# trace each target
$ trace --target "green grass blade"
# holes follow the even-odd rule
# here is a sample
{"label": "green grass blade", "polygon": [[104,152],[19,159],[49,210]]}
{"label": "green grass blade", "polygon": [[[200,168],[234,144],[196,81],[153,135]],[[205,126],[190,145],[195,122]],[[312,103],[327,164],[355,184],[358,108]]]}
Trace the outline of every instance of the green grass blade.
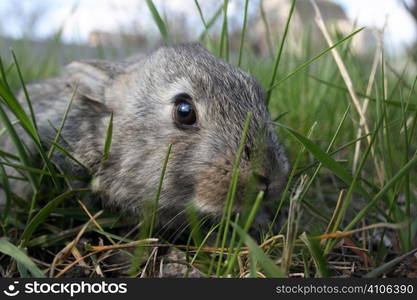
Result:
{"label": "green grass blade", "polygon": [[267,105],[269,104],[272,92],[272,87],[273,87],[276,80],[277,73],[279,64],[281,59],[285,43],[289,28],[290,22],[292,18],[293,14],[295,8],[296,0],[292,0],[291,6],[289,12],[286,23],[283,35],[281,40],[280,43],[279,49],[274,62],[274,65],[271,78],[270,80],[269,87],[267,91],[266,100]]}
{"label": "green grass blade", "polygon": [[[55,145],[57,144],[60,137],[70,110],[78,88],[78,82],[75,87],[70,100],[67,106],[62,119],[60,125],[59,129],[57,131],[48,153],[46,153],[41,144],[36,143],[39,153],[42,158],[44,162],[44,165],[42,169],[44,173],[47,169],[51,175],[53,173],[53,169],[51,159],[55,149]],[[35,208],[37,196],[37,192],[35,192],[32,198],[30,209],[27,221],[30,222]],[[58,185],[56,178],[58,176],[50,176],[53,182],[55,187],[59,186]],[[42,183],[43,178],[44,174],[39,177],[39,182]],[[65,174],[64,177],[65,179]]]}
{"label": "green grass blade", "polygon": [[[260,204],[264,197],[264,192],[260,191],[257,196],[245,223],[243,230],[246,234],[248,232],[252,224],[260,205]],[[223,277],[227,277],[235,266],[240,249],[243,243],[243,239],[241,239],[238,243],[237,247],[235,249],[232,257],[228,263],[227,268],[224,274],[223,273]],[[236,227],[233,229],[236,230]]]}
{"label": "green grass blade", "polygon": [[11,208],[12,194],[10,187],[9,180],[9,178],[3,165],[0,165],[0,170],[1,188],[3,189],[6,202],[1,215],[1,222],[4,224],[9,215],[10,209]]}
{"label": "green grass blade", "polygon": [[[314,181],[317,177],[323,165],[324,164],[320,163],[319,164],[314,171],[302,194],[301,193],[300,199],[303,203],[307,204],[310,208],[311,209],[315,210],[315,207],[309,203],[308,202],[305,198],[305,197],[307,193],[311,187]],[[349,104],[340,121],[334,135],[333,136],[326,150],[326,153],[329,153],[341,131],[342,125],[343,125],[345,121],[351,106]],[[321,214],[321,213],[318,209],[317,213]]]}
{"label": "green grass blade", "polygon": [[78,189],[76,190],[72,190],[62,194],[47,203],[31,220],[25,229],[20,239],[22,244],[20,245],[25,246],[26,244],[32,236],[38,226],[52,213],[55,208],[65,200],[75,195],[91,191],[90,189]]}
{"label": "green grass blade", "polygon": [[[366,149],[364,153],[361,158],[361,160],[346,195],[343,199],[341,203],[340,209],[337,210],[334,216],[334,221],[330,229],[330,233],[336,232],[341,224],[345,216],[350,203],[351,198],[356,184],[359,180],[360,175],[364,167],[368,157],[375,142],[382,124],[383,122],[383,117],[377,122],[376,128]],[[325,253],[327,254],[333,246],[335,242],[334,240],[327,240],[326,243]]]}
{"label": "green grass blade", "polygon": [[[328,154],[322,150],[315,144],[310,140],[292,129],[284,125],[280,124],[279,126],[283,127],[284,129],[298,141],[324,166],[330,170],[341,179],[346,183],[350,185],[353,181],[353,177],[337,162]],[[371,197],[360,185],[355,185],[355,189],[362,195],[368,199],[371,199]]]}
{"label": "green grass blade", "polygon": [[221,14],[223,10],[223,2],[218,8],[214,14],[208,21],[203,32],[199,35],[198,39],[199,41],[203,40],[205,34],[208,34],[209,31],[213,26],[214,25]]}
{"label": "green grass blade", "polygon": [[[347,94],[349,93],[348,89],[347,88],[319,78],[313,75],[309,74],[309,77],[327,86],[343,91]],[[388,105],[393,106],[399,108],[401,108],[402,104],[398,101],[385,99],[384,102]],[[365,99],[369,99],[370,101],[374,102],[378,101],[375,98],[370,95],[366,95],[365,93],[356,92],[357,95]],[[417,104],[411,103],[408,104],[408,109],[413,111],[417,111]]]}
{"label": "green grass blade", "polygon": [[400,169],[397,174],[392,177],[384,186],[360,212],[356,214],[354,218],[345,228],[346,231],[352,229],[366,214],[370,209],[374,207],[383,196],[404,176],[409,173],[412,169],[417,163],[417,153],[415,153],[411,160]]}
{"label": "green grass blade", "polygon": [[[18,100],[8,88],[0,84],[0,95],[3,99],[8,107],[18,119],[24,130],[28,133],[39,153],[47,169],[52,173],[52,166],[41,144],[40,138],[38,134],[37,129],[35,125],[35,119],[34,115],[32,115],[32,121],[28,116],[24,110],[22,106]],[[14,56],[15,64],[18,70],[18,77],[23,89],[26,96],[26,100],[30,109],[32,114],[33,114],[30,101],[21,72],[17,62],[17,60]],[[51,178],[53,182],[56,187],[57,183],[54,177]],[[36,183],[38,186],[42,180],[41,177],[40,179],[36,179],[38,183]],[[14,134],[11,133],[13,139],[16,146]],[[3,69],[3,66],[0,61],[0,69]],[[35,188],[35,193],[39,189]],[[5,77],[3,81],[6,81]],[[23,162],[27,165],[27,162]]]}
{"label": "green grass blade", "polygon": [[216,224],[210,229],[202,240],[197,249],[195,252],[194,256],[191,261],[190,263],[192,266],[195,260],[196,260],[198,256],[201,251],[201,250],[206,243],[207,241],[216,229],[218,229],[219,224]]}
{"label": "green grass blade", "polygon": [[[239,146],[236,154],[232,172],[232,176],[228,191],[227,197],[223,211],[221,221],[218,238],[220,238],[221,233],[223,230],[223,236],[221,246],[220,256],[216,273],[218,277],[220,274],[220,269],[222,261],[223,254],[223,250],[225,246],[231,220],[232,211],[237,189],[237,185],[239,177],[240,167],[239,169],[241,159],[246,143],[248,137],[248,133],[253,116],[251,111],[249,112],[246,117],[243,127],[242,134],[240,140]],[[216,240],[216,247],[218,244],[219,240]]]}
{"label": "green grass blade", "polygon": [[4,101],[4,102],[13,113],[19,120],[22,126],[28,133],[33,139],[39,140],[36,129],[35,128],[31,120],[29,119],[24,110],[18,101],[10,91],[6,87],[1,84],[0,85],[0,96]]}
{"label": "green grass blade", "polygon": [[[417,126],[417,109],[416,107],[415,115],[414,113],[412,124],[410,128],[410,135],[409,133],[410,139],[408,143],[411,144],[412,140],[412,139],[414,136],[414,132]],[[407,107],[408,108],[412,105],[411,101],[413,93],[415,89],[417,81],[417,76],[415,76],[413,83],[408,96]],[[417,107],[417,105],[415,106]]]}
{"label": "green grass blade", "polygon": [[29,175],[30,174],[35,175],[33,174],[38,174],[44,176],[54,177],[59,178],[64,178],[72,180],[84,181],[88,179],[88,178],[64,174],[61,174],[53,172],[51,173],[45,170],[29,167],[22,165],[10,163],[8,162],[0,161],[0,164],[28,172],[28,177]]}
{"label": "green grass blade", "polygon": [[19,157],[10,153],[3,151],[0,150],[0,157],[3,157],[18,161],[19,159]]}
{"label": "green grass blade", "polygon": [[[7,132],[7,128],[2,128],[0,131],[0,137],[6,133]],[[13,125],[15,125],[20,123],[20,121],[18,120],[16,120],[10,123]]]}
{"label": "green grass blade", "polygon": [[307,67],[315,61],[332,50],[333,49],[341,44],[346,41],[350,39],[361,31],[365,29],[365,27],[362,27],[345,37],[340,40],[330,47],[322,51],[318,54],[312,58],[308,60],[299,66],[292,72],[281,79],[272,85],[267,91],[268,93],[281,84],[285,81],[292,77]]}
{"label": "green grass blade", "polygon": [[7,80],[7,74],[9,74],[13,66],[13,64],[12,63],[6,71],[4,68],[3,61],[1,57],[0,58],[0,75],[1,73],[0,80],[0,84],[3,84],[9,91],[10,89],[10,87]]}
{"label": "green grass blade", "polygon": [[161,17],[152,0],[145,0],[148,7],[152,15],[153,19],[157,26],[163,39],[166,43],[169,43],[170,40],[167,28],[165,23]]}
{"label": "green grass blade", "polygon": [[228,11],[228,0],[224,0],[223,9],[223,20],[220,38],[219,55],[220,57],[224,57],[227,62],[229,59],[229,51],[228,30],[228,15],[227,17]]}
{"label": "green grass blade", "polygon": [[280,278],[285,276],[281,268],[277,265],[276,265],[274,261],[266,255],[263,251],[249,235],[241,228],[236,224],[232,222],[231,224],[246,245],[249,249],[249,250],[256,260],[261,266],[267,277],[274,278]]}
{"label": "green grass blade", "polygon": [[318,239],[310,239],[305,232],[304,233],[300,235],[300,239],[303,241],[310,253],[313,259],[320,277],[329,277],[329,274],[326,261],[323,250],[320,248],[320,244]]}
{"label": "green grass blade", "polygon": [[58,150],[62,153],[68,158],[73,161],[86,171],[87,175],[91,171],[81,162],[77,159],[67,150],[59,144],[58,144],[53,141],[48,140],[48,142],[50,142],[53,147]]}
{"label": "green grass blade", "polygon": [[35,264],[22,250],[18,248],[14,245],[3,238],[0,238],[0,252],[1,252],[11,257],[24,266],[29,270],[33,277],[42,278],[46,277],[44,274]]}
{"label": "green grass blade", "polygon": [[106,136],[105,141],[104,147],[103,154],[104,159],[107,160],[108,158],[109,153],[112,141],[113,131],[113,113],[112,111],[110,118]]}
{"label": "green grass blade", "polygon": [[[198,40],[200,41],[204,40],[203,39],[205,35],[207,37],[208,45],[209,49],[213,51],[214,51],[214,44],[209,32],[209,23],[208,25],[205,19],[200,5],[198,1],[199,0],[194,0],[194,2],[198,11],[200,18],[204,26],[204,31],[200,36]],[[223,6],[222,5],[218,11],[217,18],[219,14],[220,16],[221,11]]]}
{"label": "green grass blade", "polygon": [[[306,149],[302,144],[301,147],[297,154],[295,161],[291,169],[291,171],[288,178],[287,183],[283,191],[280,196],[279,203],[274,215],[273,219],[269,226],[269,234],[271,235],[273,234],[272,230],[275,224],[283,206],[292,185],[293,180],[295,179],[296,171],[299,167],[299,166],[301,159],[305,152]],[[308,137],[310,137],[314,130],[316,126],[317,122],[314,122],[312,126],[310,128],[308,133]],[[279,122],[274,124],[279,126]]]}
{"label": "green grass blade", "polygon": [[271,39],[270,28],[265,10],[263,5],[264,1],[265,0],[261,0],[259,3],[259,9],[261,17],[261,19],[265,28],[265,35],[264,37],[267,43],[269,55],[273,60],[273,48]]}
{"label": "green grass blade", "polygon": [[150,223],[149,233],[149,237],[152,237],[153,233],[153,231],[156,221],[157,212],[159,204],[159,201],[161,193],[167,167],[169,159],[170,154],[172,149],[172,144],[169,144],[168,149],[166,153],[161,172],[161,174],[158,186],[157,192],[155,197],[154,210],[152,213],[152,215]]}
{"label": "green grass blade", "polygon": [[36,120],[34,112],[29,96],[25,83],[23,79],[23,76],[19,65],[14,51],[12,49],[12,55],[14,63],[15,64],[19,79],[25,96],[26,102],[28,106],[33,124],[34,127],[37,131],[37,127]]}
{"label": "green grass blade", "polygon": [[246,31],[247,21],[247,17],[249,0],[245,0],[244,13],[242,28],[241,33],[240,43],[239,50],[238,63],[238,67],[242,66],[241,65],[242,60],[244,43]]}
{"label": "green grass blade", "polygon": [[401,262],[408,257],[412,255],[417,252],[417,249],[414,249],[405,254],[395,258],[388,262],[380,266],[379,266],[364,276],[366,278],[374,278],[383,275],[383,274],[388,272],[395,266]]}
{"label": "green grass blade", "polygon": [[[28,167],[32,165],[30,161],[29,157],[22,142],[13,126],[8,117],[1,104],[0,105],[0,120],[4,126],[7,130],[14,145],[16,149],[18,155],[21,161],[24,165]],[[34,191],[38,190],[39,184],[38,178],[29,172],[28,177]]]}

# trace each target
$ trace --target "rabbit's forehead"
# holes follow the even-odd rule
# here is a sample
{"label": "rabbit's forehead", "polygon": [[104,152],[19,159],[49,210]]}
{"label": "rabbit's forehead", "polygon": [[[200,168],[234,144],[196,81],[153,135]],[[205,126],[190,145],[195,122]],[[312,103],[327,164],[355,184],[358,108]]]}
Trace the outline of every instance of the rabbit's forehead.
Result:
{"label": "rabbit's forehead", "polygon": [[180,78],[177,78],[168,85],[167,85],[161,90],[163,94],[161,95],[163,100],[164,99],[171,99],[175,97],[176,95],[184,93],[188,94],[192,96],[194,95],[192,83],[187,78],[183,77],[178,77]]}
{"label": "rabbit's forehead", "polygon": [[257,112],[258,110],[263,111],[264,105],[263,93],[260,87],[255,84],[248,84],[240,78],[233,78],[230,75],[223,78],[222,76],[211,76],[207,74],[193,75],[195,76],[188,76],[186,75],[172,79],[161,89],[159,97],[167,104],[171,104],[173,99],[180,94],[189,94],[197,108],[214,113],[218,112],[236,114],[239,116],[245,115],[247,111]]}

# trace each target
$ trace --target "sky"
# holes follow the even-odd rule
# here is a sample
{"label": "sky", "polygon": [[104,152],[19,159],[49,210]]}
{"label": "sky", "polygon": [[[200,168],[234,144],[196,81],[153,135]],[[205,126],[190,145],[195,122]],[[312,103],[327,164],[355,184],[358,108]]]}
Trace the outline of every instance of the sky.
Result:
{"label": "sky", "polygon": [[414,42],[417,36],[417,26],[412,18],[406,10],[400,0],[334,0],[344,8],[349,18],[353,21],[357,20],[358,25],[363,26],[370,26],[379,28],[383,28],[386,23],[385,37],[389,43],[393,44],[396,47],[400,47],[404,44],[409,45]]}
{"label": "sky", "polygon": [[[27,35],[42,38],[52,34],[62,27],[64,40],[68,42],[84,42],[92,30],[113,31],[128,31],[134,28],[140,28],[148,32],[157,31],[144,0],[0,0],[0,32],[5,35],[17,38]],[[416,30],[417,26],[414,21],[398,0],[332,0],[342,6],[351,20],[361,26],[369,26],[381,28],[386,24],[386,39],[390,46],[400,48],[404,45],[410,45],[415,39],[417,35]],[[169,10],[183,14],[187,23],[196,26],[190,26],[201,32],[202,26],[193,0],[155,0],[157,7],[163,11]],[[230,0],[229,13],[231,17],[242,16],[243,0]],[[222,0],[212,0],[208,1],[199,1],[205,11],[209,9],[213,10]],[[259,0],[254,0],[251,5],[255,5]],[[41,16],[37,19],[32,17],[35,15]]]}

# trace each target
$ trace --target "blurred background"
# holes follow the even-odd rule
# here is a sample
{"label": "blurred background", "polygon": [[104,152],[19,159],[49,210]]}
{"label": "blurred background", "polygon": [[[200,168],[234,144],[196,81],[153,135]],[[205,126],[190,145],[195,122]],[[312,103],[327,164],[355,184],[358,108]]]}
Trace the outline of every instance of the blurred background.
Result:
{"label": "blurred background", "polygon": [[[14,41],[23,39],[32,41],[34,54],[43,54],[47,45],[46,41],[58,38],[67,46],[67,52],[74,53],[76,47],[79,54],[84,57],[97,56],[96,47],[102,47],[101,51],[111,52],[113,56],[122,57],[134,52],[146,51],[162,43],[158,29],[144,0],[90,0],[86,1],[74,0],[0,0],[0,36],[2,53],[13,45]],[[387,52],[398,56],[406,54],[414,55],[417,27],[417,0],[320,0],[318,4],[328,26],[335,28],[344,35],[352,32],[355,27],[366,26],[367,30],[356,37],[353,43],[354,50],[363,55],[374,50],[375,44],[375,31],[385,31],[384,44]],[[273,52],[275,38],[284,28],[291,0],[253,0],[249,2],[248,17],[248,33],[247,42],[254,52],[262,56],[269,55]],[[205,29],[194,0],[158,0],[153,2],[169,24],[170,35],[178,42],[197,40]],[[298,0],[294,17],[291,26],[293,33],[289,35],[288,46],[292,51],[300,51],[302,45],[297,38],[307,31],[314,37],[312,40],[320,44],[321,35],[314,24],[314,13],[309,0]],[[238,48],[245,0],[231,0],[228,7],[230,46],[232,52]],[[206,22],[213,21],[212,30],[213,34],[220,33],[222,20],[221,12],[222,0],[212,0],[199,3]],[[64,49],[60,59],[64,64],[67,60]]]}

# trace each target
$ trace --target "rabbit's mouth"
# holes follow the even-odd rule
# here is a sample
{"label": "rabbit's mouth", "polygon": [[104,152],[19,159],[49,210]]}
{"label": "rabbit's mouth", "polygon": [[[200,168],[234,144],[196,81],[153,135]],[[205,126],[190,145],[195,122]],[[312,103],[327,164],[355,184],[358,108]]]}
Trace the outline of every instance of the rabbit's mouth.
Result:
{"label": "rabbit's mouth", "polygon": [[[208,168],[198,174],[195,181],[196,183],[194,191],[195,195],[193,201],[198,210],[204,213],[208,213],[214,215],[222,213],[227,198],[231,183],[231,179],[233,171],[233,165],[226,159],[222,158],[214,163],[210,163]],[[236,192],[233,202],[233,211],[240,211],[245,205],[247,201],[252,202],[260,191],[263,191],[263,195],[264,201],[274,198],[279,194],[281,185],[277,181],[272,182],[269,177],[260,172],[255,172],[249,167],[249,163],[243,162],[240,166],[239,175]]]}

